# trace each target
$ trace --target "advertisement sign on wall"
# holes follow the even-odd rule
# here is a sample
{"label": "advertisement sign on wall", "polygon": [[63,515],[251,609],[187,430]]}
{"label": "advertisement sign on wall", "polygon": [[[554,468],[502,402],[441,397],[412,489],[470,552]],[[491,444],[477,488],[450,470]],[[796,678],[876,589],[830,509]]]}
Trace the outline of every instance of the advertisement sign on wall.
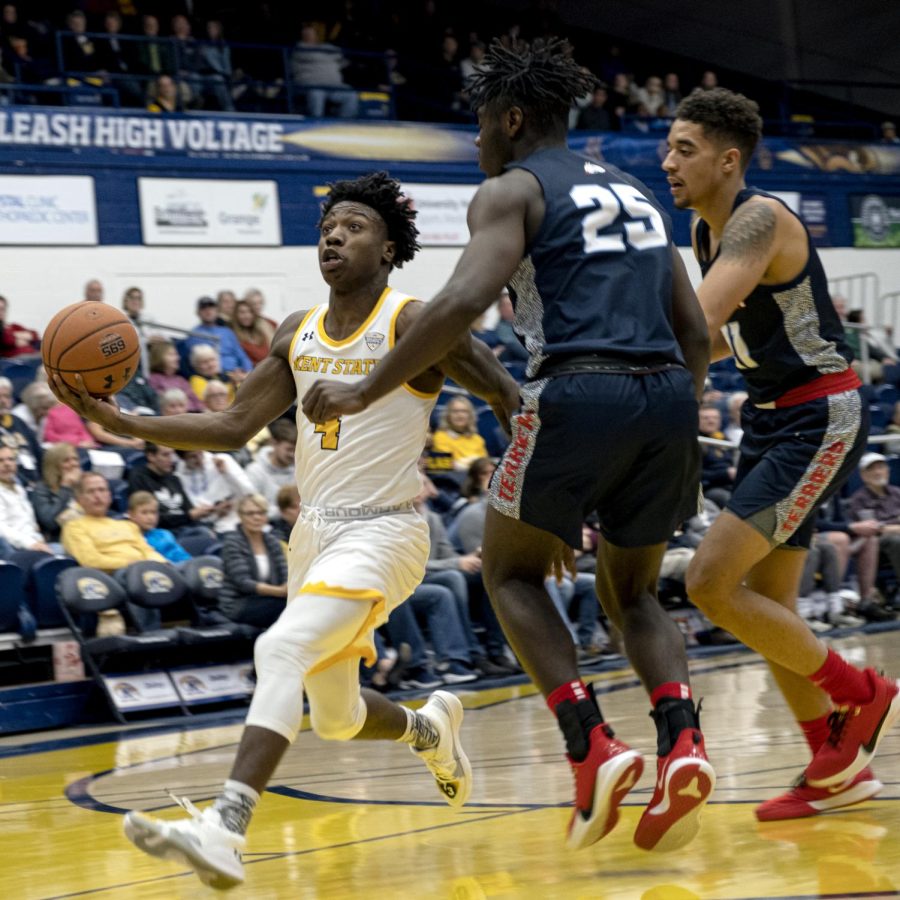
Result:
{"label": "advertisement sign on wall", "polygon": [[854,246],[872,248],[900,248],[900,196],[889,196],[874,194],[850,196],[851,216]]}
{"label": "advertisement sign on wall", "polygon": [[138,187],[143,243],[148,245],[263,246],[279,246],[282,241],[279,203],[277,184],[273,181],[138,178]]}
{"label": "advertisement sign on wall", "polygon": [[814,243],[818,246],[828,246],[830,242],[828,226],[827,207],[824,195],[803,193],[792,191],[777,191],[770,191],[775,196],[782,200],[789,208],[799,216],[809,231]]}
{"label": "advertisement sign on wall", "polygon": [[0,244],[10,245],[96,245],[98,241],[96,208],[93,178],[84,176],[57,176],[1,175],[0,180]]}
{"label": "advertisement sign on wall", "polygon": [[477,185],[405,183],[403,187],[404,192],[410,197],[417,212],[416,225],[419,231],[419,241],[422,246],[463,246],[469,241],[469,233],[466,221],[468,207],[477,189]]}

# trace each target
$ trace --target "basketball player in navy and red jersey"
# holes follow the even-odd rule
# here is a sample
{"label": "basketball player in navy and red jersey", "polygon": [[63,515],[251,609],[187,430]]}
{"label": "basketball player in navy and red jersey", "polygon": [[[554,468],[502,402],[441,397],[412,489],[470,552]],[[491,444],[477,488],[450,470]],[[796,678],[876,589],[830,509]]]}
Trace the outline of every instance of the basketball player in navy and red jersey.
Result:
{"label": "basketball player in navy and red jersey", "polygon": [[744,175],[763,126],[755,103],[725,89],[694,93],[678,106],[664,163],[676,207],[694,209],[693,246],[705,278],[697,292],[712,336],[712,358],[734,357],[746,380],[749,397],[742,411],[743,436],[735,486],[725,512],[716,519],[686,573],[689,595],[711,620],[765,656],[815,755],[800,781],[790,791],[763,804],[756,812],[760,820],[801,817],[868,799],[882,787],[867,766],[882,736],[899,713],[898,684],[869,670],[859,671],[823,644],[794,612],[800,578],[814,527],[814,509],[836,491],[857,464],[866,444],[868,421],[839,319],[830,298],[822,265],[801,220],[781,200],[745,185]]}
{"label": "basketball player in navy and red jersey", "polygon": [[715,782],[691,695],[683,636],[658,603],[656,592],[661,559],[674,526],[696,511],[698,495],[697,399],[708,367],[709,338],[698,302],[670,238],[670,221],[646,187],[621,171],[568,151],[565,128],[571,101],[592,86],[557,41],[536,41],[530,50],[518,54],[495,42],[471,88],[479,121],[480,166],[488,176],[469,206],[470,240],[453,275],[408,334],[371,375],[352,389],[317,382],[304,397],[303,410],[315,423],[362,410],[443,355],[508,284],[515,301],[515,326],[530,353],[520,412],[512,420],[513,439],[494,477],[483,545],[484,573],[490,596],[509,641],[557,717],[575,774],[575,802],[567,837],[570,848],[584,847],[602,837],[617,823],[619,802],[642,774],[642,756],[616,739],[603,718],[593,693],[579,677],[574,644],[544,587],[545,577],[580,545],[583,518],[596,509],[602,534],[598,552],[597,589],[609,617],[623,632],[627,653],[651,698],[658,735],[658,778],[654,795],[635,832],[635,843],[645,849],[675,849],[692,840]]}

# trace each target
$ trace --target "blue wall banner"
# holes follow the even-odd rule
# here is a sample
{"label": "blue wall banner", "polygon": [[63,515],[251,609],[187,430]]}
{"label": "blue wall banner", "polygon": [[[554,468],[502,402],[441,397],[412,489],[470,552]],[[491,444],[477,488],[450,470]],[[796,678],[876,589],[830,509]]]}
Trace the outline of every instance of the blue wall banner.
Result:
{"label": "blue wall banner", "polygon": [[[457,245],[465,236],[463,216],[468,194],[484,177],[477,167],[476,127],[379,121],[308,120],[303,117],[213,114],[157,115],[140,111],[29,107],[0,107],[0,175],[53,175],[94,177],[100,245],[140,245],[143,241],[138,203],[138,177],[205,180],[272,181],[264,212],[269,215],[277,202],[284,245],[314,245],[319,207],[326,183],[384,167],[405,184],[417,186],[422,225],[431,244]],[[751,162],[747,182],[766,190],[786,192],[796,197],[795,206],[819,246],[853,246],[855,237],[850,214],[850,195],[888,196],[896,192],[896,177],[900,172],[900,146],[817,142],[806,139],[767,138]],[[617,165],[645,182],[672,214],[675,240],[681,246],[689,243],[690,212],[674,210],[661,164],[665,155],[665,127],[643,134],[571,133],[570,148],[591,158]],[[258,242],[279,243],[270,228]]]}
{"label": "blue wall banner", "polygon": [[[137,111],[74,111],[64,108],[10,107],[0,110],[0,151],[22,149],[90,151],[90,160],[99,162],[110,156],[175,156],[208,160],[249,160],[291,163],[320,159],[375,160],[403,162],[477,164],[476,127],[393,122],[307,120],[300,116],[159,115]],[[814,171],[855,175],[900,173],[900,146],[765,138],[750,168],[765,171]],[[626,168],[658,167],[664,154],[666,133],[664,129],[640,135],[573,133],[569,142],[572,149]]]}

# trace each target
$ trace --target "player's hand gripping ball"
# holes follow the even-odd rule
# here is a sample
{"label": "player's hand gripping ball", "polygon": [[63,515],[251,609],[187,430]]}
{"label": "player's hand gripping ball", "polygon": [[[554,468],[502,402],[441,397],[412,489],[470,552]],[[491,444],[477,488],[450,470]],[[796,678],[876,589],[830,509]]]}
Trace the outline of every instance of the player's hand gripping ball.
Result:
{"label": "player's hand gripping ball", "polygon": [[77,392],[76,374],[81,374],[86,390],[94,397],[105,397],[122,390],[135,374],[140,364],[140,341],[137,331],[129,319],[120,311],[102,302],[82,301],[68,306],[59,311],[46,327],[41,347],[43,363],[50,377],[57,373],[68,388]]}

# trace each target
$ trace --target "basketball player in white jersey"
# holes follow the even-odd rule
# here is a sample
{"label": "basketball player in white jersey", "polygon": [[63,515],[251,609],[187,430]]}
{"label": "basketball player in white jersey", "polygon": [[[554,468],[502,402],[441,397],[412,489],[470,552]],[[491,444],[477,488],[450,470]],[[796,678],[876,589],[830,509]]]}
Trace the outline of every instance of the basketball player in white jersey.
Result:
{"label": "basketball player in white jersey", "polygon": [[[404,742],[424,760],[450,806],[464,805],[471,789],[471,768],[458,738],[463,709],[455,695],[437,690],[422,709],[415,713],[374,692],[359,689],[359,659],[374,660],[373,632],[422,580],[429,547],[428,526],[411,506],[420,486],[416,463],[424,445],[429,417],[445,374],[490,402],[504,423],[518,406],[518,387],[485,345],[467,336],[442,362],[373,404],[365,414],[314,425],[299,414],[296,471],[303,508],[290,540],[288,604],[277,622],[257,641],[254,655],[258,680],[233,768],[216,803],[200,812],[186,800],[180,802],[192,818],[160,820],[136,811],[126,815],[125,834],[143,852],[192,866],[204,883],[224,890],[244,880],[240,851],[254,807],[302,723],[304,689],[308,698],[313,730],[325,739],[383,739]],[[278,330],[269,356],[248,376],[229,411],[154,418],[125,415],[112,404],[54,383],[57,396],[81,414],[114,431],[182,449],[234,450],[284,412],[320,377],[351,383],[366,376],[416,318],[424,305],[388,286],[389,272],[412,258],[418,246],[412,206],[385,172],[333,184],[320,221],[319,266],[330,291],[329,302],[289,316]]]}

